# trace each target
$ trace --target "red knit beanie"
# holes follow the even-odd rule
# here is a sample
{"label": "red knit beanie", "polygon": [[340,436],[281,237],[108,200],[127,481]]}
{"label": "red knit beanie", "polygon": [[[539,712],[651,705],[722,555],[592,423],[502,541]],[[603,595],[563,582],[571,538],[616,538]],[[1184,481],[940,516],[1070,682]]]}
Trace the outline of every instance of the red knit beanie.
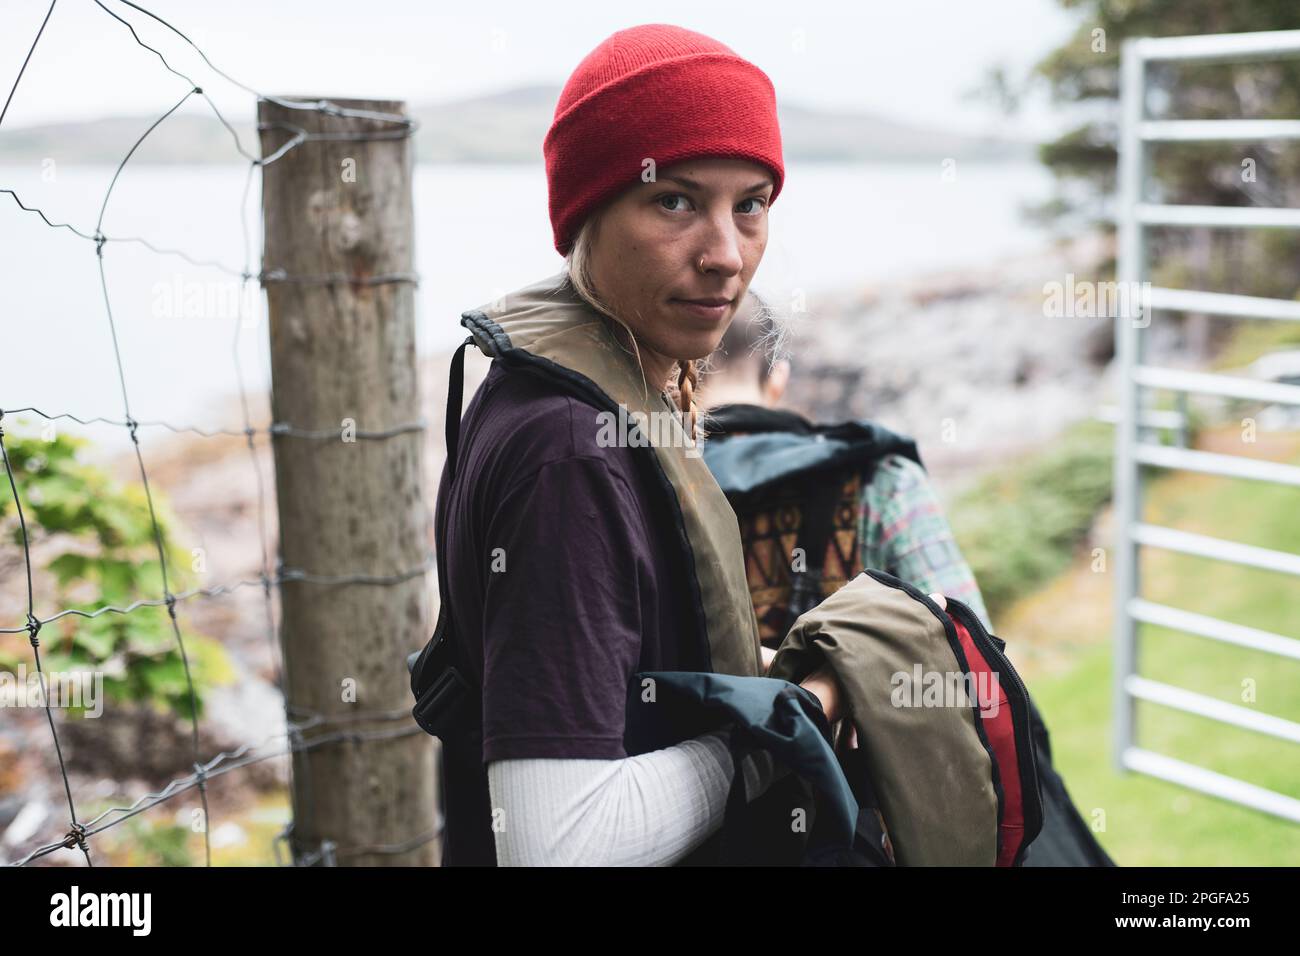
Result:
{"label": "red knit beanie", "polygon": [[775,181],[769,201],[775,201],[782,187],[784,172],[774,87],[765,73],[720,42],[699,33],[668,24],[646,24],[614,33],[580,62],[563,89],[543,149],[547,171],[550,215],[556,250],[565,255],[590,210],[641,179],[646,159],[653,159],[656,169],[687,159],[707,156],[749,159],[770,169]]}

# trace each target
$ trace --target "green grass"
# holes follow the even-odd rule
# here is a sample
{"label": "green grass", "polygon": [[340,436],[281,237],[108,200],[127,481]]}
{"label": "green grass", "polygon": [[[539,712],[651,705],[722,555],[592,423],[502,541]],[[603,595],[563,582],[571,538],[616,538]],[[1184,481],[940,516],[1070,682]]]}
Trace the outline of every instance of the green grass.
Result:
{"label": "green grass", "polygon": [[948,515],[956,539],[975,576],[990,613],[996,621],[1002,608],[1051,581],[1068,567],[1077,544],[1091,526],[1096,513],[1112,495],[1113,425],[1094,421],[1083,421],[1069,428],[1044,451],[1030,454],[985,477],[951,504]]}
{"label": "green grass", "polygon": [[1270,320],[1240,321],[1232,338],[1225,348],[1216,358],[1212,367],[1217,370],[1233,369],[1246,366],[1270,351],[1300,348],[1300,324]]}
{"label": "green grass", "polygon": [[[953,502],[947,513],[957,541],[979,584],[984,601],[994,619],[1017,601],[1037,591],[1065,571],[1098,512],[1112,497],[1114,426],[1094,420],[1079,421],[1065,430],[1042,450],[1028,453],[985,476]],[[1213,365],[1216,370],[1241,367],[1272,351],[1300,347],[1300,324],[1262,320],[1241,321]],[[1254,497],[1237,492],[1226,493],[1215,500],[1224,513],[1254,509]],[[1173,392],[1156,391],[1153,409],[1176,409]],[[1193,435],[1202,428],[1202,415],[1194,408],[1189,411]],[[1161,441],[1172,445],[1172,433],[1161,432]],[[1252,414],[1256,405],[1241,405],[1242,414]],[[1281,550],[1294,550],[1285,544],[1275,544]]]}
{"label": "green grass", "polygon": [[[1028,681],[1052,736],[1055,763],[1084,819],[1105,820],[1100,840],[1120,865],[1294,865],[1300,861],[1300,826],[1140,774],[1117,772],[1113,763],[1111,714],[1112,660],[1108,632],[1076,633],[1067,617],[1059,625],[1080,650],[1074,664],[1065,672]],[[1264,713],[1300,722],[1300,662],[1160,628],[1144,626],[1139,630],[1139,674]],[[1296,490],[1264,483],[1179,473],[1148,484],[1146,521],[1293,553],[1300,539],[1300,506]],[[1294,577],[1151,549],[1143,549],[1142,594],[1152,600],[1293,637],[1300,634],[1300,587]],[[1143,702],[1137,708],[1137,745],[1300,799],[1300,757],[1295,744]],[[1300,464],[1300,441],[1278,442],[1282,459]],[[1232,437],[1226,430],[1208,437],[1218,451]],[[1088,575],[1087,561],[1080,559],[1067,574]]]}
{"label": "green grass", "polygon": [[[1065,780],[1077,809],[1094,827],[1098,839],[1120,866],[1260,866],[1295,865],[1300,858],[1300,826],[1145,775],[1117,772],[1113,763],[1111,717],[1112,662],[1108,644],[1092,649],[1068,675],[1032,682],[1029,687],[1051,733],[1054,766]],[[1295,745],[1144,704],[1138,710],[1138,741],[1145,747],[1299,797]],[[1172,654],[1193,670],[1208,670],[1212,662]]]}

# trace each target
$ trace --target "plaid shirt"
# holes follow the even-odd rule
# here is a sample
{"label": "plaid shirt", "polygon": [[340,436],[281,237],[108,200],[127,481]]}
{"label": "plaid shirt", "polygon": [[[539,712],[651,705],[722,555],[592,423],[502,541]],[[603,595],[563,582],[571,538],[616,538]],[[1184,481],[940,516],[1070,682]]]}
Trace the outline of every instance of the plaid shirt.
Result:
{"label": "plaid shirt", "polygon": [[872,480],[862,492],[858,512],[858,530],[863,567],[883,570],[927,593],[939,593],[956,598],[970,606],[990,633],[994,631],[973,573],[961,553],[924,469],[908,457],[890,453],[880,460]]}

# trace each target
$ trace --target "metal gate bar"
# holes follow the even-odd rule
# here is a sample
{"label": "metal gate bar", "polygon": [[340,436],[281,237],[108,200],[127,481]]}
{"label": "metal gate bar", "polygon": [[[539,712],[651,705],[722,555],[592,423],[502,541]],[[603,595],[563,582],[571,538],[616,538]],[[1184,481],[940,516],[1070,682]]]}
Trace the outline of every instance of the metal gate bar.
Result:
{"label": "metal gate bar", "polygon": [[1117,277],[1119,288],[1143,292],[1121,297],[1116,320],[1116,352],[1120,364],[1115,470],[1116,588],[1113,701],[1117,768],[1143,773],[1299,823],[1300,800],[1135,745],[1135,707],[1140,700],[1300,744],[1300,724],[1142,677],[1137,672],[1136,638],[1139,623],[1164,627],[1300,661],[1300,640],[1141,599],[1137,555],[1140,546],[1156,547],[1300,577],[1300,556],[1145,523],[1141,514],[1143,465],[1300,486],[1300,467],[1235,456],[1162,446],[1141,440],[1138,429],[1143,387],[1300,406],[1300,386],[1155,367],[1143,363],[1143,335],[1151,309],[1201,312],[1223,316],[1300,321],[1300,302],[1260,297],[1142,286],[1148,268],[1145,230],[1149,226],[1300,229],[1300,209],[1152,204],[1142,201],[1151,143],[1300,139],[1300,120],[1147,120],[1144,114],[1147,63],[1248,61],[1300,56],[1300,30],[1127,40],[1122,48]]}

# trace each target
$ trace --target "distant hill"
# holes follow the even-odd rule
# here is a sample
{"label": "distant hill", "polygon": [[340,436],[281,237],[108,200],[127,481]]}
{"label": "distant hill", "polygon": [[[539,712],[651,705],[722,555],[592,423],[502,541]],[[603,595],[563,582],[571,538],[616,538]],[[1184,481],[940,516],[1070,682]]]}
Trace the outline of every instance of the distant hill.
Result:
{"label": "distant hill", "polygon": [[[1033,155],[1033,143],[992,137],[974,137],[858,113],[817,111],[789,104],[779,110],[786,159],[822,161],[898,161],[937,160],[948,157],[977,161],[1027,159]],[[560,88],[552,86],[529,86],[455,102],[415,105],[410,112],[421,123],[416,135],[416,161],[439,163],[535,163],[541,161],[541,143],[550,124]],[[29,163],[51,157],[63,164],[117,163],[155,117],[135,116],[0,130],[0,163]],[[133,162],[191,164],[242,162],[229,132],[211,115],[178,113],[155,130],[136,153]],[[257,139],[251,123],[235,123],[245,149],[257,153]]]}

